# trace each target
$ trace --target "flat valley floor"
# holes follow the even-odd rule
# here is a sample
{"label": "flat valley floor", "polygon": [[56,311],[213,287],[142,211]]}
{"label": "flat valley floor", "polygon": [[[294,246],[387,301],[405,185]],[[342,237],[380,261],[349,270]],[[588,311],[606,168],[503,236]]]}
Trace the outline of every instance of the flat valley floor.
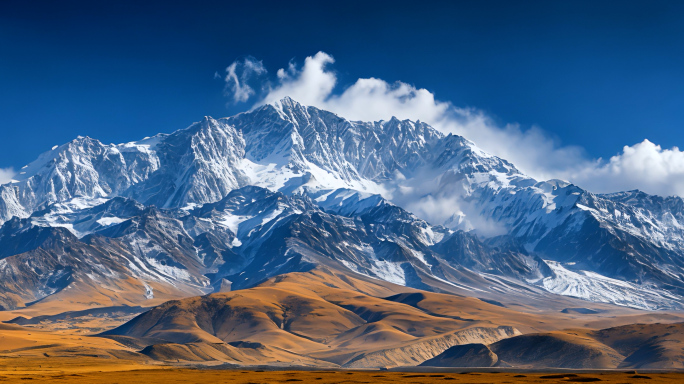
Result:
{"label": "flat valley floor", "polygon": [[521,383],[578,383],[595,382],[616,384],[633,383],[655,384],[660,383],[684,383],[684,372],[675,372],[633,371],[629,370],[594,372],[547,371],[543,372],[493,371],[462,370],[447,372],[404,372],[371,370],[361,371],[330,370],[292,371],[233,369],[184,369],[172,368],[156,365],[144,365],[118,360],[104,361],[100,358],[88,357],[79,357],[44,359],[6,358],[0,357],[0,383],[82,383],[127,384],[147,383],[151,384],[196,383],[210,383],[214,384],[229,383],[249,384],[296,383],[349,383],[494,383],[510,384]]}

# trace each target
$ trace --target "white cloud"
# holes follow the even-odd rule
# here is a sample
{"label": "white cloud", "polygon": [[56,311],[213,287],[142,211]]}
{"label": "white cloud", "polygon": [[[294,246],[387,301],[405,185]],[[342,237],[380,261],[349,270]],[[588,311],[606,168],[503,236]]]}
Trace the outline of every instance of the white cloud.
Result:
{"label": "white cloud", "polygon": [[288,69],[282,69],[278,70],[277,75],[279,83],[275,87],[271,88],[259,104],[273,103],[287,96],[288,96],[302,104],[316,106],[321,105],[332,93],[337,81],[336,75],[333,72],[326,70],[326,65],[334,63],[334,59],[329,55],[323,52],[319,52],[311,57],[307,57],[301,71],[297,70],[294,63],[290,63]]}
{"label": "white cloud", "polygon": [[252,78],[268,73],[262,62],[250,57],[248,57],[241,61],[236,61],[226,68],[226,75],[224,79],[226,85],[224,89],[224,95],[232,97],[235,102],[246,102],[255,92],[253,88],[246,83]]}
{"label": "white cloud", "polygon": [[481,214],[472,203],[468,203],[458,196],[454,195],[436,193],[434,192],[420,196],[411,196],[411,199],[404,199],[409,196],[402,196],[392,201],[403,207],[417,216],[429,222],[442,224],[453,229],[458,229],[466,231],[473,231],[477,234],[486,237],[492,237],[502,235],[507,233],[507,229],[501,224]]}
{"label": "white cloud", "polygon": [[16,174],[16,172],[11,168],[0,168],[0,185],[10,182]]}
{"label": "white cloud", "polygon": [[392,84],[378,78],[359,79],[339,95],[332,93],[337,83],[336,73],[327,69],[328,64],[334,63],[333,57],[321,51],[311,57],[307,57],[300,71],[292,62],[287,69],[282,68],[277,72],[279,83],[272,87],[257,105],[272,103],[288,96],[305,105],[311,105],[331,111],[350,119],[367,121],[387,119],[395,116],[401,119],[407,119],[438,122],[452,109],[450,103],[436,101],[432,93],[424,89],[418,89],[411,85],[400,82]]}
{"label": "white cloud", "polygon": [[613,156],[607,161],[598,160],[589,166],[580,167],[567,176],[580,185],[586,186],[590,190],[600,192],[610,192],[624,190],[640,189],[648,193],[669,196],[673,195],[684,196],[684,152],[675,147],[671,149],[665,149],[647,140],[632,146],[625,146],[620,154]]}
{"label": "white cloud", "polygon": [[[265,84],[264,91],[255,106],[274,102],[288,96],[305,105],[310,105],[334,112],[348,119],[369,121],[386,120],[394,116],[400,119],[420,120],[428,123],[443,132],[461,135],[474,142],[482,149],[509,161],[526,174],[540,180],[555,178],[565,179],[596,192],[607,192],[628,189],[640,189],[652,194],[684,196],[684,155],[678,148],[664,149],[648,141],[631,146],[625,146],[623,152],[613,157],[608,161],[588,158],[581,147],[559,145],[551,136],[539,127],[524,130],[514,123],[500,127],[481,111],[470,108],[459,108],[448,102],[438,100],[430,91],[399,81],[392,83],[376,78],[359,79],[340,92],[335,92],[338,76],[328,67],[335,62],[333,57],[322,51],[307,58],[300,69],[293,63],[277,71],[277,82]],[[253,94],[253,88],[244,88],[243,73],[226,77],[227,86],[235,84],[235,101],[243,101]]]}

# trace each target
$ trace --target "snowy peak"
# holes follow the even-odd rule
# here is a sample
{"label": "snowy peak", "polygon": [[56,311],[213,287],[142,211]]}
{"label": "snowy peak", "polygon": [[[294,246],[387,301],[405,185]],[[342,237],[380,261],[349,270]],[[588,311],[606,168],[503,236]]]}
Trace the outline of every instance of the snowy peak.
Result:
{"label": "snowy peak", "polygon": [[305,107],[287,98],[273,105],[266,105],[252,112],[226,119],[246,136],[248,158],[254,162],[272,161],[281,166],[287,164],[296,174],[315,167],[338,177],[349,186],[367,180],[375,182],[392,178],[395,170],[406,170],[426,163],[432,149],[443,135],[426,124],[394,119],[375,123],[351,122],[332,113],[312,107]]}
{"label": "snowy peak", "polygon": [[[382,184],[399,176],[404,177],[432,164],[444,138],[442,134],[423,123],[395,119],[372,123],[352,122],[326,111],[300,105],[287,97],[274,105],[265,105],[251,112],[217,120],[210,117],[169,135],[162,134],[136,142],[114,145],[105,145],[94,139],[82,137],[45,153],[25,168],[18,182],[0,189],[0,220],[4,221],[13,216],[25,217],[49,204],[69,201],[75,198],[108,198],[116,196],[130,197],[147,205],[151,204],[163,207],[183,207],[218,201],[231,190],[251,184],[278,190],[286,187],[290,190],[350,188],[375,193],[384,193]],[[466,141],[449,136],[449,140],[465,145]]]}
{"label": "snowy peak", "polygon": [[141,147],[128,147],[124,154],[116,145],[105,145],[97,140],[86,137],[80,137],[70,142],[53,149],[43,154],[35,161],[23,168],[16,182],[0,186],[0,195],[3,200],[0,204],[0,221],[4,221],[13,216],[26,217],[36,210],[41,209],[49,204],[68,201],[77,197],[93,199],[119,195],[136,182],[147,177],[159,167],[154,154]]}
{"label": "snowy peak", "polygon": [[179,207],[201,204],[218,200],[231,190],[247,183],[248,179],[240,169],[240,162],[244,155],[244,141],[239,133],[224,123],[206,116],[202,121],[162,138],[156,146],[155,151],[160,165],[158,170],[147,179],[133,186],[122,194],[147,204],[151,204],[163,207]]}

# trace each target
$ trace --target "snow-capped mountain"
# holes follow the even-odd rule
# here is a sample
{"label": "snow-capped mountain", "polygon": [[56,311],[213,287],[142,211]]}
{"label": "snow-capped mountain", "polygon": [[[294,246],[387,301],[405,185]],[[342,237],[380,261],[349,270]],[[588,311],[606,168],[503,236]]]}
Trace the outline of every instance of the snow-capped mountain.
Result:
{"label": "snow-capped mountain", "polygon": [[[16,180],[0,187],[0,292],[5,307],[15,307],[53,295],[74,285],[98,284],[123,279],[141,289],[141,297],[153,297],[157,291],[199,294],[234,287],[247,287],[277,274],[326,265],[416,288],[478,292],[507,292],[512,295],[541,295],[551,293],[648,309],[681,307],[684,283],[684,202],[679,198],[664,198],[633,192],[598,195],[559,180],[537,181],[525,175],[507,161],[488,154],[462,136],[442,134],[425,123],[394,119],[377,122],[357,122],[288,99],[228,118],[214,119],[207,117],[185,129],[126,144],[108,145],[84,136],[50,150],[22,169]],[[93,258],[97,263],[84,266],[83,260]],[[17,287],[32,287],[29,295]]]}

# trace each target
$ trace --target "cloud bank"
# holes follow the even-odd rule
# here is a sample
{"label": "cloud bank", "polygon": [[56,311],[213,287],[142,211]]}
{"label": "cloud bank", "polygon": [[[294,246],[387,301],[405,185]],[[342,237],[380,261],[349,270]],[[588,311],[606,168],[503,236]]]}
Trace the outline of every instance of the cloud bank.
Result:
{"label": "cloud bank", "polygon": [[10,182],[16,174],[12,168],[0,168],[0,185]]}
{"label": "cloud bank", "polygon": [[245,102],[255,95],[254,107],[271,103],[289,96],[301,103],[331,111],[352,120],[387,120],[393,116],[398,118],[424,121],[446,134],[451,133],[461,135],[474,142],[483,150],[510,161],[523,172],[539,180],[555,178],[567,180],[595,192],[603,193],[624,190],[639,189],[651,194],[684,196],[684,153],[677,148],[665,149],[647,140],[625,148],[609,160],[588,158],[581,147],[559,145],[549,134],[539,127],[524,129],[515,124],[500,126],[478,109],[457,107],[446,101],[439,101],[432,92],[400,81],[391,83],[377,78],[362,78],[340,91],[336,91],[338,84],[337,74],[330,68],[335,59],[327,53],[319,52],[313,56],[307,57],[301,67],[292,62],[285,68],[278,69],[276,80],[263,82],[259,96],[246,82],[252,77],[265,74],[267,69],[253,58],[234,63],[226,69],[226,90],[235,101]]}

